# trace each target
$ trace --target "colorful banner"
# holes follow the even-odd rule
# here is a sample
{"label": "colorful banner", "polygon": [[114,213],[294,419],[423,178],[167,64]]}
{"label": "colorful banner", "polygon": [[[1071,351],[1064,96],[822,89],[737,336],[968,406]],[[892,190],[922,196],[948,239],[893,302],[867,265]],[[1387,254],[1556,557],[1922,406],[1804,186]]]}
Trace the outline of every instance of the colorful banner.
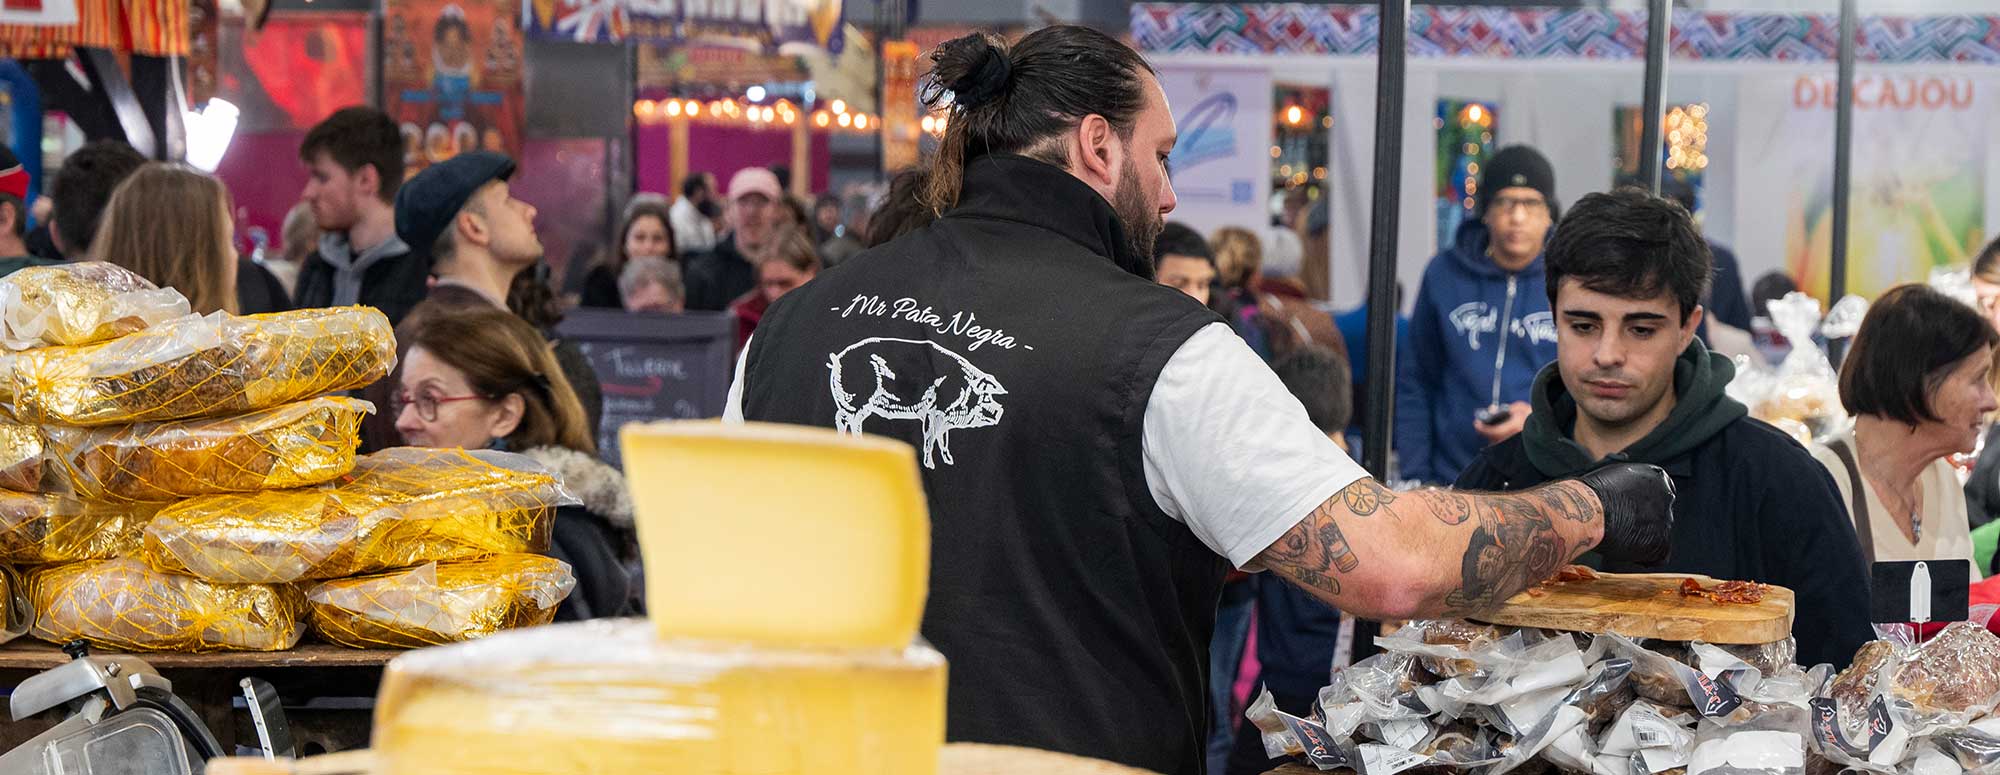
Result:
{"label": "colorful banner", "polygon": [[383,49],[385,110],[400,123],[406,150],[406,176],[465,151],[480,149],[498,151],[519,158],[524,122],[522,84],[523,49],[514,24],[514,9],[496,0],[394,0],[387,5]]}
{"label": "colorful banner", "polygon": [[[1139,51],[1151,53],[1292,54],[1374,56],[1379,35],[1379,16],[1374,6],[1312,3],[1178,3],[1136,2],[1131,5],[1130,32]],[[1591,8],[1416,6],[1409,9],[1409,52],[1412,57],[1574,58],[1600,60],[1631,60],[1644,58],[1646,11]],[[1832,62],[1837,56],[1838,26],[1835,14],[1739,13],[1678,9],[1673,12],[1670,56],[1675,59]],[[2000,64],[2000,15],[1942,14],[1925,16],[1862,16],[1857,35],[1857,59],[1862,62]]]}
{"label": "colorful banner", "polygon": [[919,137],[920,133],[918,81],[920,72],[918,43],[906,40],[886,41],[881,47],[884,78],[883,92],[885,101],[881,111],[882,169],[884,174],[891,175],[916,165],[919,157]]}
{"label": "colorful banner", "polygon": [[[1964,266],[1988,234],[1987,211],[1995,180],[1988,166],[1994,161],[1987,117],[1994,116],[1996,80],[1965,75],[1867,75],[1856,79],[1847,275],[1848,292],[1872,297],[1899,283],[1925,281],[1934,267]],[[1828,286],[1831,227],[1835,81],[1825,76],[1745,78],[1738,100],[1740,119],[1736,203],[1739,254],[1783,257],[1782,269],[1808,291],[1824,298]]]}
{"label": "colorful banner", "polygon": [[1271,189],[1270,169],[1273,128],[1273,86],[1270,72],[1266,68],[1162,67],[1158,74],[1178,126],[1179,139],[1169,159],[1179,206],[1169,217],[1206,234],[1226,225],[1260,230],[1271,220],[1266,205]]}
{"label": "colorful banner", "polygon": [[843,47],[843,0],[764,0],[760,2],[728,2],[720,0],[531,0],[524,4],[523,25],[529,36],[539,39],[610,43],[627,41],[669,43],[689,41],[738,42],[776,51],[805,45],[837,54]]}

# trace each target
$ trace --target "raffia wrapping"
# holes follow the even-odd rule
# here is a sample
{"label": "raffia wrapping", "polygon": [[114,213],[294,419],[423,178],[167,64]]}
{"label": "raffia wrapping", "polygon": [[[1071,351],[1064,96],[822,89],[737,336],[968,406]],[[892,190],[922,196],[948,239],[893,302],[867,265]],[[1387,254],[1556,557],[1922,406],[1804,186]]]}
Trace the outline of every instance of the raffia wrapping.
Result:
{"label": "raffia wrapping", "polygon": [[548,624],[576,583],[568,564],[543,555],[507,554],[469,561],[428,564],[409,570],[324,582],[308,592],[313,628],[326,641],[355,648],[415,648],[472,640],[504,630]]}
{"label": "raffia wrapping", "polygon": [[67,496],[29,494],[0,490],[0,562],[33,565],[113,558],[135,554],[141,546],[144,528],[162,504],[122,504],[83,502]]}
{"label": "raffia wrapping", "polygon": [[554,473],[524,456],[501,452],[448,449],[396,448],[361,457],[349,475],[313,488],[194,498],[163,508],[147,528],[142,556],[161,571],[187,573],[219,583],[275,583],[343,578],[442,561],[474,559],[494,554],[541,552],[548,548],[554,507],[575,503]]}
{"label": "raffia wrapping", "polygon": [[0,345],[13,351],[50,346],[76,346],[111,340],[189,314],[189,303],[176,289],[162,289],[127,269],[106,262],[79,262],[21,269],[0,279]]}
{"label": "raffia wrapping", "polygon": [[233,416],[373,383],[388,373],[395,363],[395,338],[386,316],[372,307],[346,307],[243,316],[220,313],[179,318],[111,341],[79,347],[48,347],[0,356],[0,373],[12,377],[0,382],[0,403],[21,423],[37,425],[95,426]]}
{"label": "raffia wrapping", "polygon": [[46,566],[30,573],[27,584],[36,616],[31,630],[35,637],[58,644],[80,639],[98,647],[134,651],[202,652],[228,650],[272,651],[288,649],[297,644],[304,630],[305,602],[300,591],[289,585],[225,585],[155,571],[136,559],[119,559]]}
{"label": "raffia wrapping", "polygon": [[[43,491],[66,493],[88,500],[126,502],[167,502],[205,495],[295,488],[327,482],[353,469],[361,419],[374,408],[368,402],[342,397],[321,397],[235,417],[85,428],[52,426],[40,428],[44,460],[40,484]],[[0,468],[0,480],[6,479],[7,468]]]}

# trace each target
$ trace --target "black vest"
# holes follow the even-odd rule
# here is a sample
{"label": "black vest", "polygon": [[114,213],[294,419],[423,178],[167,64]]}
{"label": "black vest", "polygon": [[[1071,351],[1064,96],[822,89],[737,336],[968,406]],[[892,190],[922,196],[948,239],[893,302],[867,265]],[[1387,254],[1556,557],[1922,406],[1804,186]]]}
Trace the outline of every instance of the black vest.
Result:
{"label": "black vest", "polygon": [[855,256],[780,299],[761,321],[747,357],[744,403],[746,419],[816,425],[897,438],[917,447],[933,525],[931,587],[922,633],[950,660],[948,731],[950,740],[1025,746],[1100,758],[1163,773],[1200,773],[1208,724],[1205,677],[1216,600],[1227,564],[1155,504],[1142,471],[1141,426],[1149,396],[1164,364],[1191,334],[1220,318],[1185,295],[1120,269],[1134,259],[1111,206],[1094,191],[1061,169],[1016,157],[986,157],[969,164],[961,205],[927,228]]}

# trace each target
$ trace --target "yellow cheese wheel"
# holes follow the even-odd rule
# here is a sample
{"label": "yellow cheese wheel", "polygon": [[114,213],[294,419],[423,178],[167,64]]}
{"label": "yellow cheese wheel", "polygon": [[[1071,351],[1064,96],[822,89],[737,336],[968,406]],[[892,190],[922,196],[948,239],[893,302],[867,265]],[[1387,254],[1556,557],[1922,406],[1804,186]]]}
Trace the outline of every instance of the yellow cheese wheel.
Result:
{"label": "yellow cheese wheel", "polygon": [[501,633],[479,641],[411,652],[388,664],[377,703],[373,745],[379,775],[625,775],[645,773],[688,775],[934,775],[944,735],[945,661],[923,644],[897,649],[788,649],[658,638],[642,619],[592,621]]}
{"label": "yellow cheese wheel", "polygon": [[930,535],[926,503],[912,447],[897,441],[791,425],[672,422],[628,426],[620,433],[627,480],[633,492],[641,549],[645,559],[647,608],[661,635],[787,646],[900,648],[917,633],[927,591]]}

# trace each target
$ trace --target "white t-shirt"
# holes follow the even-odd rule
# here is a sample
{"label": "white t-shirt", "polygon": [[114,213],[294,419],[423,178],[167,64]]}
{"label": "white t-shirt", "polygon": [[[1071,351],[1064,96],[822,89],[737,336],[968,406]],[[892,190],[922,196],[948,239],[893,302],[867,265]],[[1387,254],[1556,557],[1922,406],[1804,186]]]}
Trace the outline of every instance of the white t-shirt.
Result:
{"label": "white t-shirt", "polygon": [[[1194,334],[1173,354],[1161,372],[1144,415],[1142,449],[1148,489],[1163,512],[1187,525],[1204,544],[1239,568],[1244,567],[1321,504],[1368,474],[1309,421],[1305,409],[1247,344],[1225,324],[1215,322]],[[741,423],[745,360],[740,357],[723,419]]]}

